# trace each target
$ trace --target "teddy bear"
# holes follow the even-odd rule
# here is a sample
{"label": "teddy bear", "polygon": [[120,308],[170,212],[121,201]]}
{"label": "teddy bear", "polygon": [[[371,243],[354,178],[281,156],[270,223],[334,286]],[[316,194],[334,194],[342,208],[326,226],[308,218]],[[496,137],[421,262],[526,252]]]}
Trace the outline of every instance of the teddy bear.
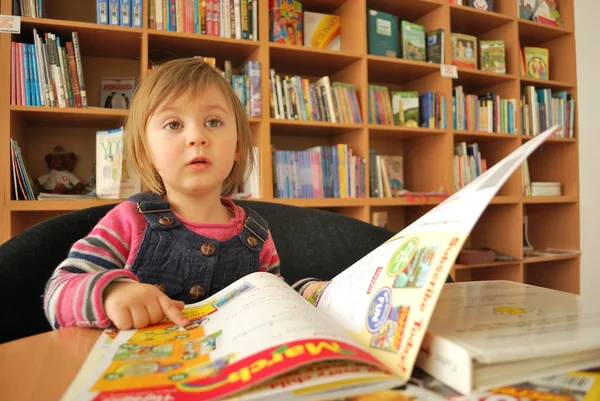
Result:
{"label": "teddy bear", "polygon": [[46,155],[45,160],[50,171],[34,180],[34,182],[39,192],[43,192],[59,194],[81,194],[85,192],[85,184],[78,179],[72,172],[77,159],[76,155],[72,152],[66,152],[62,146],[55,146],[54,152]]}

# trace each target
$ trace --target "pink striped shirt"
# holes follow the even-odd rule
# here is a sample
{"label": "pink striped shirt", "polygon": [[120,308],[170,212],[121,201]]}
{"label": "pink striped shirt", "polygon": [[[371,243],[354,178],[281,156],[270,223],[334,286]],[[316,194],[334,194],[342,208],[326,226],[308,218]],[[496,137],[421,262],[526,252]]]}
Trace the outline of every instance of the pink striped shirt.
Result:
{"label": "pink striped shirt", "polygon": [[[110,322],[104,310],[102,294],[107,285],[116,280],[128,279],[140,281],[130,269],[136,258],[148,222],[138,210],[134,202],[125,201],[115,207],[105,215],[86,237],[76,242],[72,247],[68,256],[56,269],[47,284],[44,297],[44,311],[53,328],[73,326],[107,328]],[[226,224],[198,224],[177,216],[188,229],[203,236],[223,241],[240,234],[244,224],[246,214],[243,208],[226,199],[222,199],[223,204],[233,210],[235,215]],[[259,255],[259,271],[272,272],[280,277],[279,270],[280,263],[276,248],[269,230],[269,236]]]}

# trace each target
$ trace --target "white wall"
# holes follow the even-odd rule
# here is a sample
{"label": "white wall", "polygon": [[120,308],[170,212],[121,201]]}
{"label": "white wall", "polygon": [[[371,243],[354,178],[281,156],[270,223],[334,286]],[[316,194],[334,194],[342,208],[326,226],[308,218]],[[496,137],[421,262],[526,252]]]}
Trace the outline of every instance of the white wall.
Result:
{"label": "white wall", "polygon": [[577,63],[578,97],[579,137],[580,166],[581,246],[582,251],[581,264],[581,294],[584,299],[600,304],[600,144],[600,111],[598,99],[600,92],[600,43],[598,39],[598,17],[600,13],[600,0],[574,0],[575,6],[575,28]]}

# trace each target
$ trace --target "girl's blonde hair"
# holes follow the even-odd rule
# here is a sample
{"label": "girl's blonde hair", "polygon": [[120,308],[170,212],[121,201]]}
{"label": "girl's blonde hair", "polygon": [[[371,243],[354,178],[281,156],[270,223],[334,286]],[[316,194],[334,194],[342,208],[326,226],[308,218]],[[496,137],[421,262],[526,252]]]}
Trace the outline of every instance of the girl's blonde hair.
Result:
{"label": "girl's blonde hair", "polygon": [[237,128],[237,150],[239,156],[230,173],[223,183],[220,196],[228,196],[234,193],[247,177],[247,166],[252,166],[254,161],[251,139],[251,132],[244,107],[230,85],[225,78],[209,64],[199,59],[190,58],[172,60],[162,64],[152,71],[140,84],[136,89],[125,123],[124,146],[128,163],[140,173],[143,184],[153,192],[162,196],[166,194],[165,186],[153,163],[147,140],[146,130],[149,119],[160,106],[190,91],[193,96],[199,96],[207,86],[214,85],[220,89],[227,99],[234,112]]}

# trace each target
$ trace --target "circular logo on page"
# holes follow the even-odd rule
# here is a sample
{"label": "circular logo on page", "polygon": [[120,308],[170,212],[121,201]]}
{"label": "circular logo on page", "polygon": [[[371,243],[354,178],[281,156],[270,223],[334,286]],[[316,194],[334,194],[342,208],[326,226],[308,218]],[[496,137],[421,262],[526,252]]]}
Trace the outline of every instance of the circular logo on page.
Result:
{"label": "circular logo on page", "polygon": [[377,333],[382,326],[386,322],[390,312],[392,295],[391,290],[385,286],[377,292],[372,299],[369,305],[366,323],[368,332]]}

